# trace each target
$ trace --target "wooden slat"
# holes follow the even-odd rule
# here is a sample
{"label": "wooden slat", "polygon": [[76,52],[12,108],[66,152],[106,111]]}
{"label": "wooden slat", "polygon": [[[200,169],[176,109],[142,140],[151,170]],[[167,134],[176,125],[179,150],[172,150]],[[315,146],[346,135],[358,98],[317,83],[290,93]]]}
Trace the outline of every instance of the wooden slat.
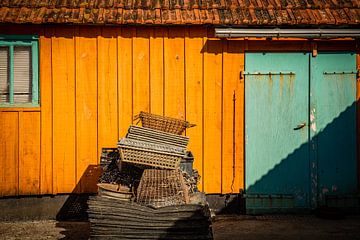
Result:
{"label": "wooden slat", "polygon": [[174,117],[176,118],[185,119],[185,102],[184,69],[184,28],[169,28],[165,34],[164,43],[164,89],[165,87],[164,96],[164,112],[166,116]]}
{"label": "wooden slat", "polygon": [[[40,36],[40,75],[40,79],[41,105],[41,155],[40,194],[53,194],[53,169],[52,146],[52,76],[51,41],[51,36],[48,32],[44,32],[44,34]],[[46,31],[48,27],[44,27],[44,31]]]}
{"label": "wooden slat", "polygon": [[118,92],[117,81],[117,38],[118,30],[115,28],[102,28],[102,35],[98,37],[98,155],[97,159],[98,161],[101,153],[101,148],[108,147],[116,147],[118,136],[118,112],[117,114],[118,105],[117,90]]}
{"label": "wooden slat", "polygon": [[74,29],[71,27],[57,27],[55,31],[55,35],[52,39],[52,58],[53,82],[52,86],[53,102],[53,147],[54,185],[54,193],[71,193],[74,189],[76,180],[75,165],[75,62]]}
{"label": "wooden slat", "polygon": [[133,40],[133,113],[137,114],[141,111],[150,112],[150,93],[149,70],[149,43],[150,33],[147,28],[142,28],[138,27],[136,32],[136,36]]}
{"label": "wooden slat", "polygon": [[40,112],[20,112],[19,115],[19,195],[36,195],[40,193]]}
{"label": "wooden slat", "polygon": [[222,157],[223,161],[222,168],[222,193],[238,193],[243,179],[243,162],[241,161],[243,158],[243,147],[242,149],[243,139],[242,135],[243,131],[243,126],[244,110],[243,106],[244,102],[243,87],[243,80],[240,79],[240,72],[244,70],[244,49],[242,41],[223,41],[223,48],[224,49],[223,56],[223,111],[222,126],[223,130],[222,141]]}
{"label": "wooden slat", "polygon": [[97,37],[99,34],[99,28],[93,27],[79,27],[76,31],[75,43],[76,51],[76,114],[76,180],[81,192],[92,192],[96,191],[96,182],[94,172],[92,172],[92,166],[97,165],[97,146],[98,148],[97,139],[97,103]]}
{"label": "wooden slat", "polygon": [[205,39],[204,66],[204,141],[204,191],[207,193],[221,193],[221,177],[222,157],[221,153],[222,135],[222,127],[221,123],[222,113],[222,44],[221,40]]}
{"label": "wooden slat", "polygon": [[18,127],[19,129],[18,121],[18,117],[19,113],[15,112],[0,112],[0,127],[1,131],[0,138],[0,167],[0,196],[13,196],[18,195],[19,178],[18,173],[18,155],[19,151],[18,138]]}
{"label": "wooden slat", "polygon": [[[189,145],[188,149],[190,149],[194,156],[194,168],[198,170],[200,175],[203,176],[203,144],[202,146],[203,138],[203,63],[203,57],[202,50],[204,42],[202,37],[206,36],[206,28],[188,28],[186,32],[185,41],[185,63],[186,69],[185,73],[186,81],[186,120],[197,125],[195,127],[191,128],[186,131],[186,135],[190,137]],[[203,179],[202,177],[198,187],[203,192]]]}
{"label": "wooden slat", "polygon": [[124,137],[128,129],[128,126],[132,123],[133,115],[133,89],[132,82],[133,76],[132,61],[133,46],[132,42],[134,37],[136,33],[134,28],[121,28],[121,34],[118,38],[118,86],[119,118],[119,137]]}
{"label": "wooden slat", "polygon": [[164,41],[164,28],[154,28],[151,30],[150,43],[150,111],[154,114],[163,115],[164,111],[163,105],[164,101],[164,65],[163,67],[164,61],[163,57],[164,51],[163,53]]}

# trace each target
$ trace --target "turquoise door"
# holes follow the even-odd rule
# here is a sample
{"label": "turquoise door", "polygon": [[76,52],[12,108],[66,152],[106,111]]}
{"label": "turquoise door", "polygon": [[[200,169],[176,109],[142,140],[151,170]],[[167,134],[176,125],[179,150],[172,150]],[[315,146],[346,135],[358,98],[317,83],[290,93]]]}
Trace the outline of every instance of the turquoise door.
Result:
{"label": "turquoise door", "polygon": [[[311,58],[311,67],[310,118],[312,121],[310,132],[312,140],[312,161],[315,166],[317,165],[317,175],[318,179],[314,179],[315,186],[312,187],[317,190],[317,205],[326,205],[331,201],[331,197],[336,196],[334,199],[348,199],[357,192],[357,168],[356,145],[356,55],[351,53],[323,53],[315,57]],[[338,202],[345,202],[342,200]]]}
{"label": "turquoise door", "polygon": [[309,54],[299,53],[248,53],[245,57],[245,137],[246,149],[245,153],[246,165],[245,179],[246,191],[246,203],[248,212],[265,212],[282,209],[305,208],[309,207],[309,147],[308,143],[309,137],[308,125],[309,113]]}
{"label": "turquoise door", "polygon": [[357,189],[356,134],[356,65],[355,54],[347,53],[321,53],[315,57],[301,53],[247,53],[245,60],[245,166],[246,205],[248,213],[280,211],[291,211],[307,208],[313,208],[328,204],[331,196],[342,196],[355,194]]}

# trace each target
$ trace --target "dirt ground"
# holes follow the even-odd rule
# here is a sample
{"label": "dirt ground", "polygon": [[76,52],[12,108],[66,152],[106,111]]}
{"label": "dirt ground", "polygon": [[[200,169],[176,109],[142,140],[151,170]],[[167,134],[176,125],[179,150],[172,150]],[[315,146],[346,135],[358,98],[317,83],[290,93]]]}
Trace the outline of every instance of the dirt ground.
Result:
{"label": "dirt ground", "polygon": [[[226,216],[217,216],[213,224],[213,228],[215,240],[236,240],[279,239],[315,239],[319,240],[326,239],[360,239],[360,216],[350,216],[340,219],[334,220],[318,218],[312,215],[304,216],[290,216],[286,215],[274,216],[243,216],[230,215]],[[12,222],[0,222],[0,239],[7,239],[12,240],[19,239],[88,239],[90,226],[88,222],[60,222],[48,220],[50,221],[34,221]]]}

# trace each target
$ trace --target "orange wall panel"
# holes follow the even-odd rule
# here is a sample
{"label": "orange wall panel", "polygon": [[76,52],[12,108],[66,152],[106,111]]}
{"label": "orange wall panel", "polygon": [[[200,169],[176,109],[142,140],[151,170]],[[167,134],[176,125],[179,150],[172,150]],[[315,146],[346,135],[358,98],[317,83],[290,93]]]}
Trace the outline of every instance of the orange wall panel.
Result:
{"label": "orange wall panel", "polygon": [[118,100],[119,104],[118,108],[119,130],[119,138],[123,137],[126,133],[129,125],[133,123],[133,115],[138,113],[133,113],[133,38],[136,34],[135,28],[122,28],[120,33],[118,36]]}
{"label": "orange wall panel", "polygon": [[204,146],[203,144],[204,152],[204,170],[203,174],[204,182],[204,191],[210,193],[221,193],[222,191],[221,174],[222,164],[222,118],[223,114],[222,101],[223,92],[222,94],[223,82],[222,76],[223,70],[222,57],[222,41],[205,38],[204,67],[204,127]]}
{"label": "orange wall panel", "polygon": [[100,33],[100,29],[95,27],[80,27],[75,29],[75,46],[76,52],[75,56],[76,88],[75,92],[76,110],[76,177],[77,187],[76,191],[85,192],[94,192],[97,188],[95,183],[94,185],[94,168],[98,161],[98,130],[97,126],[98,116],[98,81],[97,73],[98,74],[97,64],[98,52],[97,37]]}
{"label": "orange wall panel", "polygon": [[[204,41],[203,37],[206,35],[206,29],[202,28],[188,28],[185,33],[185,58],[186,98],[186,120],[197,125],[197,126],[186,130],[186,135],[190,137],[189,146],[188,148],[192,151],[195,159],[194,164],[194,168],[196,168],[201,176],[203,176],[203,139],[203,87],[203,53],[202,53]],[[203,186],[204,178],[202,177],[198,187],[203,191]]]}
{"label": "orange wall panel", "polygon": [[150,48],[149,50],[150,41],[149,43],[150,32],[147,28],[136,28],[136,36],[133,40],[133,87],[133,113],[136,114],[141,111],[150,112],[150,91],[149,70],[149,66]]}
{"label": "orange wall panel", "polygon": [[[12,184],[2,184],[0,190],[2,195],[28,194],[49,194],[96,191],[96,182],[99,172],[97,166],[102,147],[115,147],[119,138],[124,137],[130,124],[135,123],[133,117],[141,111],[149,111],[153,113],[185,119],[198,126],[186,130],[186,135],[190,137],[189,149],[195,156],[195,166],[202,177],[199,187],[209,193],[222,193],[237,192],[243,185],[243,82],[238,80],[239,73],[243,67],[243,41],[222,41],[208,36],[209,29],[204,27],[159,27],[149,28],[131,27],[43,26],[35,29],[40,36],[40,77],[41,107],[32,109],[13,108],[7,112],[0,112],[1,117],[0,122],[4,133],[14,133],[2,150],[12,160],[5,163],[10,167],[2,172],[2,176],[9,175]],[[235,90],[236,96],[236,111],[235,133],[233,126],[233,104],[232,95]],[[24,136],[35,135],[34,141],[30,142],[23,141],[22,132]],[[35,127],[31,129],[22,120],[25,116]],[[35,163],[29,172],[24,171],[30,163]],[[19,184],[18,172],[25,177]],[[233,159],[233,146],[235,146],[235,159]],[[5,142],[3,133],[0,139]],[[35,160],[28,160],[30,155]]]}
{"label": "orange wall panel", "polygon": [[244,86],[243,81],[240,77],[240,72],[244,70],[244,45],[242,41],[223,41],[223,97],[222,103],[223,107],[222,130],[222,174],[222,193],[232,193],[237,192],[243,187],[242,183],[243,167],[243,152],[241,147],[243,143],[243,107],[244,97],[243,90]]}
{"label": "orange wall panel", "polygon": [[164,111],[164,61],[163,56],[164,38],[164,28],[153,28],[150,32],[150,59],[149,57],[150,65],[150,108],[150,112],[159,115],[163,115]]}
{"label": "orange wall panel", "polygon": [[117,40],[118,28],[106,28],[102,28],[102,33],[98,38],[98,155],[97,159],[98,161],[101,153],[101,148],[108,147],[113,147],[116,145],[118,138],[118,97],[118,84],[117,47]]}
{"label": "orange wall panel", "polygon": [[19,112],[0,112],[0,132],[1,130],[0,139],[0,179],[0,196],[11,196],[18,195],[19,185],[19,174],[18,176],[19,166]]}
{"label": "orange wall panel", "polygon": [[52,50],[51,54],[52,58],[52,112],[53,136],[52,140],[53,150],[53,171],[54,193],[68,193],[73,191],[76,185],[76,165],[75,118],[76,120],[75,111],[75,53],[74,30],[73,28],[60,27],[55,29],[55,35],[52,36]]}
{"label": "orange wall panel", "polygon": [[185,33],[183,28],[168,28],[165,33],[164,42],[164,114],[167,116],[185,119],[185,95],[184,62],[184,39]]}
{"label": "orange wall panel", "polygon": [[48,31],[48,28],[44,28],[43,33],[44,33],[40,38],[40,77],[41,109],[41,148],[40,191],[41,194],[53,194],[53,168],[52,145],[52,67],[51,50],[52,46],[51,41],[51,31]]}
{"label": "orange wall panel", "polygon": [[40,130],[40,112],[19,112],[19,195],[38,195],[40,192]]}

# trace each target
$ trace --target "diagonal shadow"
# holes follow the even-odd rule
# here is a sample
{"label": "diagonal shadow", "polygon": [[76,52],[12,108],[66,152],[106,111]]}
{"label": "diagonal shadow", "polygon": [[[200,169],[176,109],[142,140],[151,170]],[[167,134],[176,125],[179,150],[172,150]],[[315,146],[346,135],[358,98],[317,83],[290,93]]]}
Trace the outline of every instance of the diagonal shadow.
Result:
{"label": "diagonal shadow", "polygon": [[[359,209],[360,205],[357,179],[359,162],[357,158],[356,119],[356,106],[360,103],[354,102],[323,128],[318,131],[309,142],[300,146],[277,164],[271,169],[263,171],[262,177],[247,187],[246,192],[247,213],[292,211],[304,211],[308,206],[317,207],[321,207],[325,206],[352,209]],[[299,171],[299,167],[303,161],[308,161],[303,157],[305,151],[310,153],[309,169],[310,168],[309,180],[310,186],[303,185],[303,189],[293,189],[292,195],[282,192],[282,188],[289,186],[297,182],[297,179],[303,178],[303,172]]]}

